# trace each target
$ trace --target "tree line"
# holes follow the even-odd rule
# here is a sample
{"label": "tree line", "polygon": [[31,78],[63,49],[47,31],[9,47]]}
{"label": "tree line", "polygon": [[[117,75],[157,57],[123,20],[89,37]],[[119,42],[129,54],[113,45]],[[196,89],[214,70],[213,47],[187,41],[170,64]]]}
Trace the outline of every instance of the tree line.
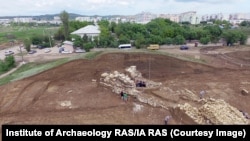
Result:
{"label": "tree line", "polygon": [[[169,45],[179,45],[184,44],[188,41],[195,40],[199,41],[201,44],[216,43],[223,39],[228,46],[236,43],[245,44],[248,35],[237,28],[235,29],[231,28],[232,26],[229,22],[225,21],[221,21],[217,20],[212,22],[215,24],[206,24],[202,23],[198,25],[192,25],[188,23],[182,23],[182,24],[170,21],[169,19],[158,18],[153,20],[146,24],[141,24],[130,22],[121,22],[117,23],[104,20],[98,21],[101,32],[99,37],[91,40],[86,36],[82,37],[75,35],[70,35],[71,32],[87,25],[94,24],[93,22],[89,22],[69,21],[67,12],[63,11],[60,16],[63,24],[54,37],[58,40],[70,40],[74,37],[74,45],[88,50],[94,47],[112,47],[116,48],[120,44],[130,43],[137,48],[144,48],[150,44]],[[245,27],[249,23],[243,23]]]}

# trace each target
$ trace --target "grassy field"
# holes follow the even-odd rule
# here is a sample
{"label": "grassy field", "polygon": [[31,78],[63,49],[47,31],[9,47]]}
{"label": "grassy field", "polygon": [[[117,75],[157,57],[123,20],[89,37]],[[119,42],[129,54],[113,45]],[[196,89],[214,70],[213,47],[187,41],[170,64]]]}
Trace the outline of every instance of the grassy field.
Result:
{"label": "grassy field", "polygon": [[59,60],[46,63],[40,64],[42,63],[29,63],[22,66],[14,72],[11,74],[1,79],[0,80],[0,85],[3,85],[9,82],[19,80],[23,78],[31,76],[39,73],[49,69],[60,65],[65,63],[69,61],[69,60],[65,58],[63,59],[59,59]]}
{"label": "grassy field", "polygon": [[0,85],[3,85],[7,83],[25,78],[39,73],[47,70],[58,66],[71,61],[74,60],[86,58],[84,59],[92,59],[96,57],[98,55],[102,53],[102,51],[98,51],[96,52],[90,52],[82,54],[77,55],[72,57],[67,58],[59,59],[55,61],[47,62],[28,63],[24,65],[23,65],[18,69],[14,72],[7,76],[0,79]]}
{"label": "grassy field", "polygon": [[20,41],[26,38],[31,38],[32,36],[39,35],[54,35],[54,34],[58,29],[58,27],[39,26],[31,26],[33,27],[27,26],[0,26],[0,44],[7,43],[12,40]]}

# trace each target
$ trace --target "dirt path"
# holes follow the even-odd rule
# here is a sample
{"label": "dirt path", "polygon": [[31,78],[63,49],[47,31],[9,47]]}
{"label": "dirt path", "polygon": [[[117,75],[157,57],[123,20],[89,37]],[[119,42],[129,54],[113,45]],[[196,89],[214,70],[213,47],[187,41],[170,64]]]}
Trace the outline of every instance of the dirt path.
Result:
{"label": "dirt path", "polygon": [[4,77],[9,75],[10,74],[14,72],[24,64],[25,63],[20,63],[14,68],[13,68],[9,71],[5,73],[0,75],[0,79]]}

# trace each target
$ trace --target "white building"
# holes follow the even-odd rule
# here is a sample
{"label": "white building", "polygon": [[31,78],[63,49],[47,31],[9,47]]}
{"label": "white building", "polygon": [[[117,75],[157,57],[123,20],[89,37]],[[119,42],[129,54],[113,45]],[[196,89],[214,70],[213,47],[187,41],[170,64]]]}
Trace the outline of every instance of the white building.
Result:
{"label": "white building", "polygon": [[230,14],[229,17],[229,22],[234,25],[237,25],[244,21],[250,21],[250,13],[236,13],[234,14]]}
{"label": "white building", "polygon": [[158,17],[156,16],[158,15],[147,12],[143,12],[141,13],[140,13],[136,15],[135,16],[135,22],[137,23],[146,24],[152,20]]}
{"label": "white building", "polygon": [[182,22],[180,23],[185,22],[189,22],[191,24],[199,24],[200,22],[200,21],[196,14],[196,11],[188,11],[190,12],[181,13],[179,16],[179,22]]}
{"label": "white building", "polygon": [[76,17],[75,20],[77,21],[84,22],[84,21],[88,22],[92,22],[96,23],[101,20],[102,20],[102,17]]}
{"label": "white building", "polygon": [[95,38],[93,37],[98,37],[101,32],[100,31],[99,26],[91,25],[87,25],[89,26],[86,26],[75,31],[70,34],[78,35],[82,38],[85,34],[86,35],[93,40]]}
{"label": "white building", "polygon": [[0,24],[6,24],[10,23],[11,20],[9,19],[0,19]]}
{"label": "white building", "polygon": [[91,20],[91,18],[89,17],[76,17],[75,20],[78,21],[82,22],[85,21],[90,22]]}
{"label": "white building", "polygon": [[59,16],[55,16],[53,20],[51,21],[49,21],[49,23],[58,25],[62,23],[62,22]]}
{"label": "white building", "polygon": [[179,15],[177,14],[161,14],[157,17],[162,18],[169,19],[169,20],[174,22],[179,23],[180,19],[179,20]]}
{"label": "white building", "polygon": [[223,21],[224,20],[228,21],[229,19],[229,15],[224,14],[220,13],[216,14],[210,14],[209,16],[209,14],[201,16],[201,21],[206,21],[219,20]]}
{"label": "white building", "polygon": [[14,18],[13,21],[17,23],[29,23],[34,22],[32,18],[28,17],[26,18]]}

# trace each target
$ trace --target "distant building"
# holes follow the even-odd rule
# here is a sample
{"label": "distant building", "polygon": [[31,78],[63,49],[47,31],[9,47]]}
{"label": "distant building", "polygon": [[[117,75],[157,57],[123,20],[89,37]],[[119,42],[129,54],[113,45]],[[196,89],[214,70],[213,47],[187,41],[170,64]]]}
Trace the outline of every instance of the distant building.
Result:
{"label": "distant building", "polygon": [[55,16],[53,20],[51,21],[49,21],[49,23],[57,25],[61,24],[62,22],[59,16]]}
{"label": "distant building", "polygon": [[229,17],[229,22],[234,25],[239,25],[241,22],[246,21],[250,21],[250,13],[237,13],[233,14],[230,14]]}
{"label": "distant building", "polygon": [[34,22],[32,18],[28,17],[24,18],[15,18],[14,17],[13,22],[20,23],[29,23]]}
{"label": "distant building", "polygon": [[0,19],[0,24],[7,24],[11,22],[11,20],[9,19]]}
{"label": "distant building", "polygon": [[196,11],[188,11],[190,12],[181,13],[179,16],[179,22],[182,22],[180,23],[185,22],[189,22],[191,24],[199,24],[200,23],[199,19],[196,14]]}
{"label": "distant building", "polygon": [[210,14],[209,16],[209,14],[201,16],[201,21],[208,21],[219,20],[223,21],[224,20],[228,21],[229,19],[229,15],[224,14],[220,13],[216,14]]}
{"label": "distant building", "polygon": [[143,13],[136,14],[135,17],[135,22],[137,23],[146,24],[152,20],[158,17],[156,16],[158,15],[147,12],[141,12]]}
{"label": "distant building", "polygon": [[77,21],[81,21],[81,22],[85,21],[90,22],[91,20],[91,18],[89,17],[76,17],[75,20]]}
{"label": "distant building", "polygon": [[169,20],[174,22],[179,23],[180,19],[179,20],[179,15],[177,14],[160,14],[158,17],[160,18],[169,19]]}
{"label": "distant building", "polygon": [[101,20],[102,20],[102,17],[76,17],[75,20],[78,21],[84,22],[84,21],[88,22],[92,22],[96,23]]}

